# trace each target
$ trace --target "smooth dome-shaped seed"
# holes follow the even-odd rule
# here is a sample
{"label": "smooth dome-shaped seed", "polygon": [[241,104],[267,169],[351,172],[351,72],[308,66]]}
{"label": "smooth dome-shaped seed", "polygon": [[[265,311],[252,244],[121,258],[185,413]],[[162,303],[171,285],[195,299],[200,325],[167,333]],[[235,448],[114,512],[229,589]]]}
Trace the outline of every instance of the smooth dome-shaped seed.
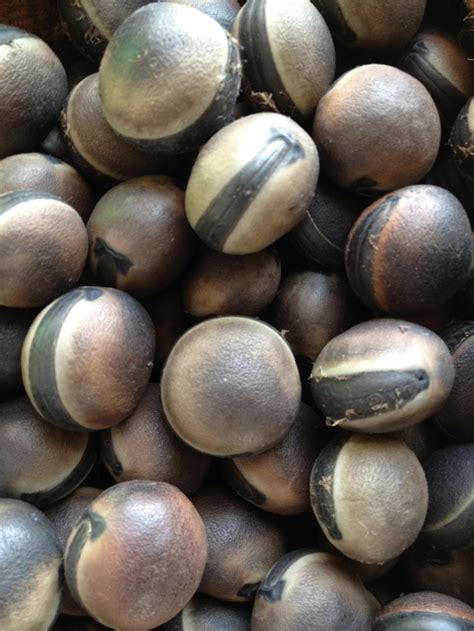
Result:
{"label": "smooth dome-shaped seed", "polygon": [[233,119],[233,110],[240,86],[240,61],[237,43],[218,23],[206,14],[191,7],[170,2],[153,2],[134,13],[122,23],[111,38],[100,67],[100,94],[105,117],[115,132],[140,149],[153,152],[179,153],[197,148],[215,132]]}
{"label": "smooth dome-shaped seed", "polygon": [[209,488],[199,491],[193,498],[193,502],[203,521],[206,531],[209,549],[208,558],[199,591],[222,600],[235,601],[252,601],[261,581],[272,566],[286,551],[286,543],[283,529],[274,517],[255,508],[226,489]]}
{"label": "smooth dome-shaped seed", "polygon": [[464,107],[460,111],[452,129],[449,142],[453,150],[454,160],[455,164],[462,176],[468,183],[472,187],[474,187],[474,98],[470,98]]}
{"label": "smooth dome-shaped seed", "polygon": [[223,602],[203,595],[197,594],[175,618],[161,627],[163,631],[250,631],[250,617],[251,613],[245,605],[236,604],[228,602]]}
{"label": "smooth dome-shaped seed", "polygon": [[327,182],[318,183],[316,193],[302,221],[288,234],[288,240],[297,253],[309,260],[325,268],[338,270],[344,268],[344,249],[349,232],[358,216],[365,206],[359,198],[344,191]]}
{"label": "smooth dome-shaped seed", "polygon": [[424,465],[429,491],[429,501],[427,517],[420,536],[423,542],[437,548],[449,549],[474,546],[474,442],[469,444],[447,447],[435,451]]}
{"label": "smooth dome-shaped seed", "polygon": [[88,476],[96,458],[95,445],[87,433],[71,433],[47,423],[39,416],[26,397],[0,403],[0,496],[17,498],[39,506],[49,505],[72,492]]}
{"label": "smooth dome-shaped seed", "polygon": [[455,439],[462,441],[474,441],[474,394],[471,387],[474,379],[474,321],[469,321],[456,324],[451,327],[444,333],[443,338],[452,354],[455,368],[454,384],[449,396],[442,407],[437,412],[435,418],[437,423],[445,433]]}
{"label": "smooth dome-shaped seed", "polygon": [[182,274],[194,251],[195,236],[186,219],[184,207],[184,194],[168,177],[154,176],[145,176],[124,182],[110,190],[99,200],[87,224],[90,243],[89,263],[91,271],[100,284],[111,287],[115,287],[139,296],[155,295]]}
{"label": "smooth dome-shaped seed", "polygon": [[298,125],[288,117],[272,113],[260,113],[241,118],[220,131],[202,148],[193,167],[186,191],[186,211],[189,222],[200,238],[211,248],[230,254],[247,254],[260,251],[288,232],[302,219],[315,191],[319,173],[319,159],[317,150],[310,136]]}
{"label": "smooth dome-shaped seed", "polygon": [[252,455],[269,449],[281,441],[290,428],[298,412],[301,396],[301,382],[294,357],[289,346],[276,330],[263,322],[249,318],[228,316],[205,321],[186,332],[175,345],[164,368],[161,385],[163,408],[171,426],[181,439],[199,451],[219,456]]}
{"label": "smooth dome-shaped seed", "polygon": [[454,376],[454,366],[447,346],[437,335],[423,327],[400,320],[380,319],[359,324],[330,341],[317,358],[312,371],[312,392],[318,408],[323,412],[329,425],[340,425],[345,429],[360,432],[391,432],[400,430],[428,418],[446,399],[452,387]]}
{"label": "smooth dome-shaped seed", "polygon": [[322,98],[317,108],[313,128],[313,135],[319,150],[326,174],[339,186],[364,194],[388,191],[419,182],[429,171],[436,158],[440,144],[441,126],[438,111],[430,94],[418,80],[394,67],[377,64],[368,64],[356,68],[344,74]]}
{"label": "smooth dome-shaped seed", "polygon": [[154,334],[152,322],[145,310],[135,299],[120,290],[91,287],[81,287],[62,296],[47,307],[37,316],[26,337],[22,352],[22,371],[24,385],[29,398],[42,417],[54,424],[73,431],[102,429],[120,422],[132,413],[144,392],[151,372],[154,349]]}
{"label": "smooth dome-shaped seed", "polygon": [[425,8],[426,0],[391,0],[387,2],[381,2],[377,0],[314,0],[315,5],[320,9],[335,36],[346,47],[382,54],[387,54],[395,52],[407,45],[416,33],[422,21]]}
{"label": "smooth dome-shaped seed", "polygon": [[474,87],[471,66],[466,55],[453,36],[439,29],[431,27],[424,27],[418,32],[407,51],[404,52],[399,62],[400,67],[423,83],[430,93],[439,111],[444,130],[449,131],[460,110],[471,95]]}
{"label": "smooth dome-shaped seed", "polygon": [[240,9],[240,5],[238,0],[170,0],[173,2],[190,6],[195,8],[207,14],[215,20],[225,29],[230,31],[233,23]]}
{"label": "smooth dome-shaped seed", "polygon": [[69,537],[65,557],[65,573],[68,586],[73,596],[93,617],[106,626],[143,631],[154,628],[174,617],[194,595],[203,574],[207,556],[206,532],[198,513],[186,496],[173,486],[163,482],[133,481],[117,484],[103,493],[91,503]]}
{"label": "smooth dome-shaped seed", "polygon": [[411,631],[418,629],[425,631],[468,631],[474,628],[474,609],[459,600],[445,595],[432,592],[419,592],[405,595],[392,602],[381,611],[374,622],[373,631]]}
{"label": "smooth dome-shaped seed", "polygon": [[134,412],[126,420],[112,428],[103,432],[101,436],[101,452],[103,460],[114,479],[118,482],[139,479],[169,482],[187,494],[194,493],[200,486],[210,463],[209,457],[193,450],[176,437],[169,427],[162,407],[159,384],[154,383],[149,385],[143,397]]}
{"label": "smooth dome-shaped seed", "polygon": [[58,197],[75,209],[85,222],[89,216],[94,204],[94,198],[92,190],[84,179],[72,166],[57,158],[49,155],[38,153],[27,153],[8,157],[0,161],[0,194],[18,191],[42,191]]}
{"label": "smooth dome-shaped seed", "polygon": [[310,509],[310,502],[308,482],[315,458],[327,441],[326,432],[317,414],[307,405],[302,403],[298,414],[289,432],[277,446],[259,455],[233,459],[223,463],[224,477],[239,495],[253,504],[266,511],[285,515],[302,513]]}
{"label": "smooth dome-shaped seed", "polygon": [[95,73],[87,77],[74,87],[60,116],[62,134],[68,150],[68,159],[80,170],[90,177],[110,185],[116,182],[143,175],[166,172],[170,165],[170,159],[143,152],[129,145],[113,131],[104,116],[99,95],[99,75]]}
{"label": "smooth dome-shaped seed", "polygon": [[101,0],[58,0],[60,22],[62,27],[76,48],[84,55],[92,61],[100,60],[111,37],[120,24],[133,12],[150,2],[150,0]]}
{"label": "smooth dome-shaped seed", "polygon": [[341,274],[313,271],[289,273],[283,280],[277,296],[271,307],[269,320],[277,329],[282,331],[287,341],[296,355],[302,355],[314,360],[330,340],[350,325],[353,317],[351,310],[353,299],[348,283]]}
{"label": "smooth dome-shaped seed", "polygon": [[320,13],[309,0],[293,0],[290,4],[284,0],[247,0],[237,18],[232,31],[242,48],[243,66],[248,96],[259,109],[279,112],[303,122],[313,114],[317,104],[334,79],[336,62],[334,45],[328,28]]}
{"label": "smooth dome-shaped seed", "polygon": [[[73,529],[80,518],[91,502],[103,492],[99,488],[81,487],[64,499],[45,509],[44,512],[55,528],[61,547],[64,552],[69,537]],[[87,614],[73,599],[66,586],[62,592],[61,611],[69,616],[86,616]],[[83,631],[81,628],[76,631]]]}
{"label": "smooth dome-shaped seed", "polygon": [[182,287],[183,305],[186,312],[196,317],[202,317],[216,315],[235,315],[258,316],[270,303],[277,293],[281,276],[281,265],[277,252],[273,250],[263,251],[252,254],[237,256],[228,255],[206,249],[202,249],[184,278]]}
{"label": "smooth dome-shaped seed", "polygon": [[472,256],[471,252],[472,234],[468,216],[456,197],[442,188],[428,185],[416,185],[398,190],[383,197],[368,207],[354,224],[346,245],[346,271],[353,290],[367,306],[397,315],[413,313],[439,307],[448,301],[468,278]]}
{"label": "smooth dome-shaped seed", "polygon": [[43,40],[14,26],[0,24],[0,158],[34,149],[45,137],[56,120],[67,94],[67,80],[65,71],[59,59]]}
{"label": "smooth dome-shaped seed", "polygon": [[397,557],[415,541],[424,523],[428,504],[428,490],[424,471],[413,452],[401,440],[383,436],[345,435],[331,441],[316,459],[311,476],[310,491],[313,510],[324,533],[333,545],[349,558],[362,562],[373,563],[382,563]]}
{"label": "smooth dome-shaped seed", "polygon": [[37,313],[36,310],[12,309],[0,307],[0,393],[10,394],[18,390],[22,385],[21,370],[21,352],[24,340],[33,320]]}
{"label": "smooth dome-shaped seed", "polygon": [[51,628],[56,616],[60,602],[62,582],[61,568],[62,562],[62,552],[54,530],[47,518],[35,507],[23,501],[1,498],[0,503],[0,565],[2,569],[0,576],[0,626],[3,631],[34,631]]}
{"label": "smooth dome-shaped seed", "polygon": [[83,270],[87,255],[88,242],[86,229],[78,213],[70,206],[55,196],[39,192],[21,191],[0,195],[0,251],[2,255],[2,272],[0,276],[0,305],[10,307],[30,308],[44,306],[71,288],[78,280]]}
{"label": "smooth dome-shaped seed", "polygon": [[400,565],[401,578],[408,592],[427,591],[436,591],[458,599],[474,607],[474,583],[472,579],[472,569],[474,562],[474,546],[466,549],[448,550],[434,549],[430,546],[425,546],[420,542],[411,547],[402,558]]}
{"label": "smooth dome-shaped seed", "polygon": [[257,593],[253,610],[251,627],[252,631],[285,631],[289,629],[311,629],[311,631],[339,631],[350,628],[359,631],[369,631],[372,620],[378,609],[375,599],[365,589],[361,581],[348,565],[333,555],[306,549],[287,554],[274,565],[262,583]]}

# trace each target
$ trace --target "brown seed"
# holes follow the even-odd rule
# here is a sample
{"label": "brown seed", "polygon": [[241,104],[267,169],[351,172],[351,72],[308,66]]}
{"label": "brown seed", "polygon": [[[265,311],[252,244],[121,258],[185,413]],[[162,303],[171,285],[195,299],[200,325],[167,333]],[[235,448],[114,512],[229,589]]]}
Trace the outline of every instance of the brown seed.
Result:
{"label": "brown seed", "polygon": [[71,433],[47,423],[39,416],[26,397],[0,403],[0,495],[24,500],[39,506],[49,505],[72,492],[88,476],[96,458],[95,444],[87,433]]}
{"label": "brown seed", "polygon": [[33,35],[13,26],[0,24],[0,158],[15,154],[33,150],[44,138],[55,121],[67,95],[67,80],[65,71],[59,59],[44,41]]}
{"label": "brown seed", "polygon": [[353,69],[339,78],[321,100],[316,111],[313,129],[313,135],[321,155],[322,163],[327,174],[337,185],[362,194],[393,190],[419,181],[429,172],[439,151],[441,129],[439,115],[432,98],[424,86],[416,79],[394,67],[377,64],[368,64]]}
{"label": "brown seed", "polygon": [[338,425],[352,431],[378,433],[400,431],[429,417],[448,397],[454,378],[454,366],[447,346],[438,336],[427,329],[401,320],[381,319],[362,323],[331,340],[318,357],[314,365],[312,375],[312,390],[317,406],[325,414],[328,425]]}
{"label": "brown seed", "polygon": [[344,249],[348,234],[358,216],[365,206],[363,201],[359,198],[344,191],[327,182],[318,182],[316,194],[303,219],[288,235],[289,241],[298,254],[322,267],[336,270],[344,268]]}
{"label": "brown seed", "polygon": [[52,156],[38,153],[28,153],[8,157],[0,161],[0,194],[17,191],[42,191],[58,197],[75,209],[85,222],[89,216],[94,204],[94,198],[92,190],[84,179],[73,167],[59,159]]}
{"label": "brown seed", "polygon": [[443,305],[467,280],[471,264],[471,228],[467,214],[457,199],[449,192],[441,188],[428,185],[416,185],[398,190],[379,199],[366,209],[353,226],[346,245],[346,271],[352,287],[361,300],[370,307],[394,314],[414,313]]}
{"label": "brown seed", "polygon": [[118,181],[152,173],[163,173],[170,161],[156,155],[144,154],[126,143],[114,133],[104,116],[99,96],[99,77],[97,73],[87,77],[74,87],[62,112],[60,120],[63,136],[68,147],[68,157],[77,168],[93,178],[111,185]]}
{"label": "brown seed", "polygon": [[186,214],[191,225],[205,244],[214,249],[229,254],[248,254],[260,251],[288,232],[302,219],[315,191],[319,173],[319,159],[317,150],[311,138],[302,128],[289,118],[276,113],[260,113],[241,118],[216,133],[201,150],[193,167],[186,191]]}
{"label": "brown seed", "polygon": [[202,317],[214,315],[235,315],[258,316],[270,303],[278,291],[281,275],[281,265],[277,253],[272,250],[238,256],[227,255],[203,248],[193,262],[183,281],[182,293],[184,309],[193,316]]}
{"label": "brown seed", "polygon": [[262,583],[257,593],[252,616],[252,631],[299,629],[309,628],[313,631],[339,631],[350,628],[364,631],[370,629],[371,622],[380,607],[350,567],[333,555],[306,549],[287,554],[274,565]]}
{"label": "brown seed", "polygon": [[163,406],[170,425],[180,438],[199,451],[220,456],[248,455],[262,452],[278,444],[289,430],[297,414],[301,397],[301,385],[297,367],[289,346],[276,330],[263,322],[250,318],[227,316],[206,321],[192,328],[183,335],[173,349],[164,368],[161,385]]}
{"label": "brown seed", "polygon": [[144,631],[160,625],[175,616],[186,604],[196,591],[204,570],[207,554],[206,532],[199,515],[189,500],[178,489],[164,482],[134,481],[117,484],[104,492],[90,504],[70,536],[65,555],[65,572],[68,585],[75,599],[99,622],[111,627]]}
{"label": "brown seed", "polygon": [[[45,514],[51,522],[56,531],[61,547],[64,552],[69,537],[73,529],[80,518],[91,502],[103,492],[99,489],[86,487],[80,487],[69,496],[44,510]],[[85,616],[88,614],[74,601],[66,585],[62,593],[61,608],[62,613],[72,616]],[[76,631],[83,631],[81,628]]]}
{"label": "brown seed", "polygon": [[193,502],[203,521],[206,531],[209,548],[208,559],[199,589],[203,593],[223,600],[236,601],[252,600],[260,582],[271,567],[286,551],[286,544],[281,526],[277,523],[274,517],[251,506],[226,490],[217,488],[210,488],[199,491],[193,498]]}
{"label": "brown seed", "polygon": [[289,432],[277,446],[259,455],[234,459],[223,463],[224,476],[237,493],[246,500],[266,511],[286,515],[302,513],[310,509],[310,501],[308,483],[314,460],[326,442],[326,435],[323,424],[317,414],[307,405],[302,403],[298,414]]}
{"label": "brown seed", "polygon": [[62,582],[61,570],[62,558],[62,551],[53,528],[47,518],[35,507],[22,501],[2,498],[0,502],[0,563],[2,570],[0,577],[0,600],[2,604],[0,611],[0,625],[3,631],[36,631],[40,629],[49,629],[55,620],[60,602]]}
{"label": "brown seed", "polygon": [[241,44],[246,93],[259,110],[280,112],[303,123],[313,114],[317,104],[334,79],[336,62],[334,45],[328,28],[320,13],[309,0],[293,0],[291,4],[277,0],[247,0],[235,21],[232,32]]}
{"label": "brown seed", "polygon": [[437,631],[443,629],[450,629],[462,631],[474,628],[474,610],[463,602],[448,596],[432,592],[420,592],[412,594],[404,595],[391,603],[382,610],[374,622],[373,631],[410,631],[414,629],[423,629],[423,631]]}
{"label": "brown seed", "polygon": [[459,45],[454,37],[440,29],[424,26],[417,34],[407,50],[403,54],[399,63],[400,67],[423,83],[431,95],[438,108],[444,130],[449,132],[459,111],[473,92],[473,81],[471,65],[465,53]]}
{"label": "brown seed", "polygon": [[200,486],[210,463],[210,458],[191,449],[174,435],[169,426],[162,407],[159,384],[150,384],[134,412],[122,423],[101,433],[101,455],[108,469],[117,482],[138,479],[169,482],[187,494],[194,493]]}
{"label": "brown seed", "polygon": [[377,0],[315,0],[315,4],[322,12],[335,36],[344,46],[385,55],[401,49],[410,42],[420,26],[425,8],[426,0],[392,0],[388,2],[381,2]]}
{"label": "brown seed", "polygon": [[340,333],[350,325],[352,317],[351,309],[353,300],[350,289],[344,277],[337,273],[329,273],[314,271],[306,271],[289,274],[283,279],[278,294],[271,307],[269,320],[277,329],[282,331],[285,338],[296,355],[302,355],[314,360],[330,340]]}
{"label": "brown seed", "polygon": [[116,133],[138,148],[152,152],[179,153],[196,149],[214,133],[232,120],[234,106],[239,92],[241,68],[237,43],[217,22],[204,13],[192,7],[169,2],[153,2],[131,14],[113,34],[101,63],[100,72],[100,95],[105,117]]}
{"label": "brown seed", "polygon": [[87,224],[90,243],[89,265],[99,284],[118,288],[138,296],[156,295],[180,275],[188,263],[194,251],[195,236],[186,219],[184,208],[184,194],[168,177],[154,176],[143,176],[121,184],[108,191],[98,202]]}
{"label": "brown seed", "polygon": [[426,591],[436,591],[458,599],[473,607],[474,603],[474,584],[472,580],[472,569],[474,562],[474,547],[455,550],[446,550],[434,549],[430,546],[426,546],[421,543],[417,543],[409,549],[402,559],[401,565],[402,579],[409,592]]}
{"label": "brown seed", "polygon": [[24,386],[31,401],[39,413],[51,423],[73,431],[102,429],[118,423],[132,413],[144,392],[150,376],[154,351],[154,335],[152,322],[145,310],[135,299],[120,290],[91,287],[81,287],[66,294],[46,307],[36,318],[27,335],[22,352],[22,370]]}
{"label": "brown seed", "polygon": [[70,206],[58,198],[46,193],[26,191],[18,191],[0,196],[0,250],[2,254],[2,272],[0,276],[0,305],[10,307],[32,308],[46,305],[57,297],[70,289],[78,281],[86,260],[88,244],[87,233],[83,222],[77,212]]}
{"label": "brown seed", "polygon": [[311,475],[310,489],[312,506],[319,524],[332,544],[349,558],[366,563],[382,563],[397,557],[415,541],[424,523],[428,504],[428,490],[424,471],[413,452],[400,440],[385,436],[345,435],[331,441],[317,457]]}
{"label": "brown seed", "polygon": [[429,495],[428,513],[419,539],[435,548],[451,549],[474,546],[474,443],[467,444],[442,448],[434,452],[424,465],[428,485]]}

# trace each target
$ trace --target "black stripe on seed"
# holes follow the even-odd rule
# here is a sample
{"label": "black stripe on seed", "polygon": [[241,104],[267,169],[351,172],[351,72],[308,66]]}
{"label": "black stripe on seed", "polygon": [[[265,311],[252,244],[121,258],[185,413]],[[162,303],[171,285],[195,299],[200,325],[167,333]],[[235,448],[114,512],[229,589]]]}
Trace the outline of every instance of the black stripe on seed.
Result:
{"label": "black stripe on seed", "polygon": [[[401,198],[400,195],[393,194],[386,197],[384,201],[379,204],[363,219],[356,222],[350,237],[347,255],[347,272],[350,283],[354,291],[366,305],[374,309],[380,308],[372,291],[373,261],[379,238],[386,223]],[[367,247],[366,242],[370,243],[371,247]]]}
{"label": "black stripe on seed", "polygon": [[410,612],[395,612],[374,621],[373,631],[414,631],[418,629],[425,631],[473,631],[474,627],[474,618],[470,620],[453,615],[421,611],[414,611]]}
{"label": "black stripe on seed", "polygon": [[269,137],[255,156],[235,174],[211,202],[199,219],[195,227],[196,231],[209,246],[217,250],[222,250],[226,241],[242,217],[273,174],[280,169],[291,165],[305,156],[304,149],[298,140],[287,130],[275,128],[271,128]]}
{"label": "black stripe on seed", "polygon": [[424,369],[399,371],[394,370],[382,371],[368,371],[354,374],[317,378],[312,382],[312,389],[318,408],[325,414],[328,424],[342,420],[351,421],[373,418],[386,413],[401,409],[422,392],[428,389],[430,385],[429,377]]}
{"label": "black stripe on seed", "polygon": [[241,497],[258,506],[263,506],[266,502],[266,496],[249,483],[238,468],[233,461],[229,459],[225,459],[222,463],[222,472],[224,478],[228,483]]}
{"label": "black stripe on seed", "polygon": [[347,44],[351,44],[357,40],[357,36],[350,27],[339,4],[338,0],[320,0],[317,4],[326,20],[331,27],[331,30],[336,37],[341,41]]}
{"label": "black stripe on seed", "polygon": [[286,582],[284,576],[287,570],[302,557],[316,553],[314,549],[300,549],[285,555],[273,566],[261,584],[257,594],[257,598],[261,598],[269,602],[276,602],[281,599]]}
{"label": "black stripe on seed", "polygon": [[102,295],[102,290],[91,287],[84,287],[70,292],[58,300],[49,310],[42,319],[38,326],[30,346],[28,368],[30,387],[32,398],[40,414],[49,421],[61,427],[77,431],[79,426],[70,415],[64,406],[60,398],[56,381],[55,366],[55,355],[56,347],[63,323],[74,306],[83,299],[93,300]]}
{"label": "black stripe on seed", "polygon": [[449,328],[443,333],[442,338],[448,347],[452,355],[465,341],[474,336],[474,321],[465,321]]}
{"label": "black stripe on seed", "polygon": [[343,536],[338,527],[335,512],[335,505],[333,493],[334,478],[338,457],[349,437],[345,435],[333,440],[325,447],[316,460],[311,473],[310,484],[311,503],[320,523],[324,526],[333,540],[342,540]]}
{"label": "black stripe on seed", "polygon": [[26,493],[21,495],[19,499],[26,501],[39,507],[43,507],[52,504],[66,496],[79,486],[83,482],[90,472],[97,458],[96,442],[92,434],[90,435],[86,448],[80,461],[70,474],[61,482],[52,488],[34,493]]}
{"label": "black stripe on seed", "polygon": [[78,587],[78,577],[77,575],[79,562],[83,549],[88,542],[96,540],[107,528],[107,522],[102,516],[87,508],[83,515],[68,549],[65,561],[65,572],[67,583],[73,597],[79,605],[86,609],[81,599]]}
{"label": "black stripe on seed", "polygon": [[430,61],[428,57],[429,53],[429,49],[423,41],[418,41],[406,55],[401,66],[402,69],[421,81],[431,94],[441,110],[441,114],[447,118],[451,124],[465,103],[468,95],[465,95],[442,74]]}
{"label": "black stripe on seed", "polygon": [[110,287],[116,287],[118,274],[125,276],[133,265],[133,262],[125,255],[115,250],[108,245],[106,241],[100,238],[96,238],[93,251],[97,259],[96,268],[96,276],[100,283]]}
{"label": "black stripe on seed", "polygon": [[120,476],[123,472],[123,467],[118,459],[113,446],[112,434],[111,429],[105,429],[101,434],[101,446],[100,450],[101,456],[104,462],[111,470],[115,476]]}
{"label": "black stripe on seed", "polygon": [[248,599],[249,600],[253,600],[260,586],[260,582],[255,583],[249,583],[242,586],[237,593],[237,596]]}
{"label": "black stripe on seed", "polygon": [[247,0],[239,20],[239,41],[243,47],[246,64],[244,65],[245,74],[252,90],[258,93],[262,92],[270,95],[278,111],[303,121],[306,117],[299,110],[288,94],[274,62],[267,29],[266,12],[267,0]]}

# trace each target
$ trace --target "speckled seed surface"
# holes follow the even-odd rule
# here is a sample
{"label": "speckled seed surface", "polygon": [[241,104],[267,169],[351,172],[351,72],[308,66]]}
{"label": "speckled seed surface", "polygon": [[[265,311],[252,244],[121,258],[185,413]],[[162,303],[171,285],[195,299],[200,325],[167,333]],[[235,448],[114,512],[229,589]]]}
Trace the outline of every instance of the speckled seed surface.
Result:
{"label": "speckled seed surface", "polygon": [[301,395],[301,384],[295,360],[288,345],[275,329],[255,319],[230,316],[206,321],[192,328],[177,342],[167,361],[161,383],[164,411],[172,427],[180,438],[196,449],[213,455],[230,456],[259,453],[279,442],[289,430],[297,414]]}

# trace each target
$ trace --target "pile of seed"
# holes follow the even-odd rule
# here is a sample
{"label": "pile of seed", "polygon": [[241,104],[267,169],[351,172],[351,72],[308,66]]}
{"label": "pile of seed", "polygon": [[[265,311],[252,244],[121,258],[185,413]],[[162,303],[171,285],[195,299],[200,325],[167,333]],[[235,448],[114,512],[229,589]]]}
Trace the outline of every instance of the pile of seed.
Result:
{"label": "pile of seed", "polygon": [[0,308],[0,631],[150,631],[468,631],[474,628],[474,283],[472,251],[474,212],[474,2],[468,0],[190,0],[20,0],[0,8]]}

